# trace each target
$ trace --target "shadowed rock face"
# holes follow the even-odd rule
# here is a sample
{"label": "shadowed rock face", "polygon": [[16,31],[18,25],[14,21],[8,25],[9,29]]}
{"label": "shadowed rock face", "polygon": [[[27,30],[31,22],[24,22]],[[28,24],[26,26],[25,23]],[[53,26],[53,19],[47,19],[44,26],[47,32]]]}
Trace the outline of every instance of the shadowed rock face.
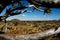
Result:
{"label": "shadowed rock face", "polygon": [[32,0],[38,2],[44,2],[42,1],[47,2],[52,2],[56,3],[60,2],[60,0]]}
{"label": "shadowed rock face", "polygon": [[1,7],[0,5],[0,14],[4,8],[11,3],[11,0],[7,1],[9,0],[1,0],[0,3]]}
{"label": "shadowed rock face", "polygon": [[0,3],[0,14],[4,8],[8,5],[12,4],[16,2],[19,2],[21,0],[13,0],[13,3],[12,0],[1,0]]}
{"label": "shadowed rock face", "polygon": [[0,35],[0,40],[9,40],[11,39],[7,39],[1,36]]}
{"label": "shadowed rock face", "polygon": [[[44,0],[26,0],[32,4],[36,5],[40,5],[41,3],[41,6],[53,8],[60,8],[60,1],[58,0],[59,1],[53,0],[55,1],[49,0],[50,1]],[[47,1],[47,2],[46,3],[46,1]]]}

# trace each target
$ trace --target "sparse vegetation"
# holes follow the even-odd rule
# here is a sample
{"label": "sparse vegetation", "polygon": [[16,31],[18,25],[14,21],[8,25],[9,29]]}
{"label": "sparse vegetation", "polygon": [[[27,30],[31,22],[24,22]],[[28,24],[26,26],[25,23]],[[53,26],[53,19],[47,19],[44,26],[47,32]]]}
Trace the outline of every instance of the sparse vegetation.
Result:
{"label": "sparse vegetation", "polygon": [[[18,20],[17,22],[17,19],[15,19],[6,23],[8,24],[6,34],[10,34],[14,35],[12,34],[21,35],[32,34],[41,32],[55,27],[59,27],[60,25],[60,21],[20,21]],[[4,22],[0,22],[0,29],[4,26]],[[54,39],[56,38],[51,39],[51,38],[53,37],[47,37],[50,38],[50,39],[50,40],[54,40],[52,39],[56,40]],[[47,38],[46,40],[48,40]]]}

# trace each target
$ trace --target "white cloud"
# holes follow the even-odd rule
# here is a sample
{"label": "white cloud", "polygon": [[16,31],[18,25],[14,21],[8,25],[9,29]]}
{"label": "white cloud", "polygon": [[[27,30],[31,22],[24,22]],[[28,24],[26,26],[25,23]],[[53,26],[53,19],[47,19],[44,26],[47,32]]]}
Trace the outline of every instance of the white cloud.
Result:
{"label": "white cloud", "polygon": [[23,14],[22,16],[24,17],[27,16]]}

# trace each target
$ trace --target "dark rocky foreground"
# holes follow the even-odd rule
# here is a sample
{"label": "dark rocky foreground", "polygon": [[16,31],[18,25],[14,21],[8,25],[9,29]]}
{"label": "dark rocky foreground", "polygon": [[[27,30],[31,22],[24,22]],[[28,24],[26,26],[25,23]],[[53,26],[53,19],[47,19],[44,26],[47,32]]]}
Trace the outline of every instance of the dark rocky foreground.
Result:
{"label": "dark rocky foreground", "polygon": [[57,30],[56,32],[54,28],[52,29],[47,30],[43,32],[32,34],[21,35],[11,34],[0,34],[0,40],[59,40],[60,38],[60,26]]}
{"label": "dark rocky foreground", "polygon": [[50,36],[40,39],[41,38],[32,39],[30,38],[28,39],[21,37],[16,38],[7,36],[5,34],[5,38],[4,36],[0,36],[0,40],[60,40],[60,34],[55,35]]}

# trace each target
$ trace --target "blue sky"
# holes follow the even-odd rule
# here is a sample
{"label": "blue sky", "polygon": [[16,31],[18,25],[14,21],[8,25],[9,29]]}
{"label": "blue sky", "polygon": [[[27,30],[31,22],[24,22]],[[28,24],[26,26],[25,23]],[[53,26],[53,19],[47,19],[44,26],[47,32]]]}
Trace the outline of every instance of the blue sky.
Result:
{"label": "blue sky", "polygon": [[[52,8],[52,14],[45,14],[44,16],[44,12],[39,12],[38,10],[34,10],[32,13],[28,13],[26,12],[19,15],[9,17],[8,19],[7,17],[7,20],[18,19],[26,21],[30,21],[28,20],[32,21],[31,20],[35,21],[46,20],[59,20],[60,18],[60,7],[59,9],[57,8]],[[0,14],[1,15],[3,15],[6,11],[6,9],[4,9],[2,13],[3,14]],[[27,3],[26,1],[23,2],[25,6]],[[33,9],[31,8],[26,8],[31,11]]]}

